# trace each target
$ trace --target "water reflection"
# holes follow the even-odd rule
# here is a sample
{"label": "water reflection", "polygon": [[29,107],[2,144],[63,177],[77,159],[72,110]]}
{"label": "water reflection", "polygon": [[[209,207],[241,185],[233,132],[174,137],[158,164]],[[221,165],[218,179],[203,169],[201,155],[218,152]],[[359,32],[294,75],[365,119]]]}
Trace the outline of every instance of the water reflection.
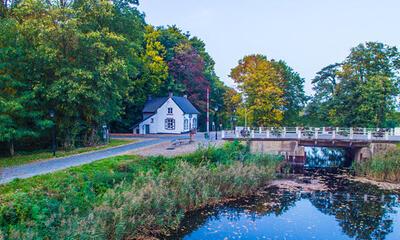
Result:
{"label": "water reflection", "polygon": [[261,195],[193,213],[186,217],[179,231],[170,239],[311,239],[400,239],[400,232],[399,198],[398,194],[380,190],[369,185],[352,183],[344,179],[337,179],[329,177],[326,181],[329,187],[329,191],[309,192],[282,192],[277,189],[267,189]]}
{"label": "water reflection", "polygon": [[341,148],[314,147],[305,147],[306,155],[306,159],[305,168],[329,168],[348,167],[351,159],[349,159],[349,150]]}

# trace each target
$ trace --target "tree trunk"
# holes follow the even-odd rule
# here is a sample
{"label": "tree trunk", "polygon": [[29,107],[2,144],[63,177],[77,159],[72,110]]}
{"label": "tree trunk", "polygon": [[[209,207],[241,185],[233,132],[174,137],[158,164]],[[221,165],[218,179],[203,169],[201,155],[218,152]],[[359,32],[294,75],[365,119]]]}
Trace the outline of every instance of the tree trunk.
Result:
{"label": "tree trunk", "polygon": [[15,155],[14,142],[13,140],[10,140],[9,147],[10,155],[13,156]]}

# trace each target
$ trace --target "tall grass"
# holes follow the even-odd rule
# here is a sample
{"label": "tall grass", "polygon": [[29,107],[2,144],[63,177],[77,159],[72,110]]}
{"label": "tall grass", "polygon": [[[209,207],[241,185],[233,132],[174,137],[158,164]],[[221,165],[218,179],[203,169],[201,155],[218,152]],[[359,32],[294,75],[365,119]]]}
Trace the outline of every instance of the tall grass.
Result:
{"label": "tall grass", "polygon": [[4,192],[0,194],[0,238],[25,239],[130,239],[167,234],[170,230],[176,228],[186,212],[229,198],[235,198],[248,195],[274,177],[276,167],[281,161],[281,157],[265,155],[251,155],[245,146],[238,143],[232,143],[220,148],[211,148],[201,149],[188,156],[171,158],[155,157],[142,159],[130,157],[122,157],[98,162],[41,178],[33,182],[32,188],[27,186],[29,180],[21,180],[10,184],[3,188]]}
{"label": "tall grass", "polygon": [[371,179],[381,181],[388,181],[393,182],[400,183],[400,148],[396,148],[398,149],[391,150],[386,153],[375,156],[371,159],[360,163],[354,163],[353,167],[355,171],[358,176],[365,176]]}

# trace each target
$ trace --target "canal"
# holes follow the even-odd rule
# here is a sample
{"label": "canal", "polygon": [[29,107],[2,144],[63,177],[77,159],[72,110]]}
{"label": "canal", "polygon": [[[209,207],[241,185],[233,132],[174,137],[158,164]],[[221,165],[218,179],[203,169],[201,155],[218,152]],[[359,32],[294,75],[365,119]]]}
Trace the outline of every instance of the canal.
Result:
{"label": "canal", "polygon": [[[277,184],[267,186],[254,196],[197,211],[186,215],[184,220],[178,230],[166,239],[184,239],[188,240],[201,239],[291,239],[295,240],[322,239],[330,240],[363,239],[377,239],[400,240],[400,196],[398,191],[382,190],[373,185],[352,181],[345,176],[321,171],[322,167],[343,166],[346,162],[346,151],[331,149],[311,149],[315,154],[307,153],[307,163],[309,168],[314,170],[317,165],[319,170],[306,171],[303,175],[293,176],[289,179],[278,180]],[[330,164],[318,158],[318,156],[328,159]]]}

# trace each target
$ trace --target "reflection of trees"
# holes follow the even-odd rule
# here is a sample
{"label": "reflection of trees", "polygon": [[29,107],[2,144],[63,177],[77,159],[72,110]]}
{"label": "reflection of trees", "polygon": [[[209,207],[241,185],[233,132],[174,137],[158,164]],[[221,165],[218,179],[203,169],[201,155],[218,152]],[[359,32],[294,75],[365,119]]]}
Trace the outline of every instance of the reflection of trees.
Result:
{"label": "reflection of trees", "polygon": [[393,220],[390,219],[390,213],[393,213],[396,205],[396,199],[393,197],[387,197],[382,200],[380,195],[367,195],[363,193],[360,194],[360,190],[358,190],[356,195],[350,195],[351,191],[344,194],[341,192],[332,193],[324,192],[320,192],[310,195],[309,199],[314,206],[324,214],[333,215],[339,223],[344,233],[353,238],[358,239],[384,239],[386,235],[392,231],[392,226]]}
{"label": "reflection of trees", "polygon": [[257,219],[270,214],[281,215],[295,205],[295,202],[299,200],[300,196],[295,193],[291,193],[287,192],[283,193],[279,193],[276,189],[268,189],[268,193],[263,194],[227,203],[220,207],[211,207],[196,211],[186,215],[177,232],[170,237],[170,239],[176,239],[182,236],[189,234],[194,231],[200,226],[204,225],[208,220],[219,220],[221,215],[232,221],[236,221],[243,217],[244,213],[253,220],[257,220]]}
{"label": "reflection of trees", "polygon": [[336,167],[341,167],[344,165],[346,158],[346,153],[345,149],[332,148],[328,148],[322,147],[323,148],[315,147],[313,148],[307,148],[306,151],[307,153],[306,164],[309,168],[313,168]]}

